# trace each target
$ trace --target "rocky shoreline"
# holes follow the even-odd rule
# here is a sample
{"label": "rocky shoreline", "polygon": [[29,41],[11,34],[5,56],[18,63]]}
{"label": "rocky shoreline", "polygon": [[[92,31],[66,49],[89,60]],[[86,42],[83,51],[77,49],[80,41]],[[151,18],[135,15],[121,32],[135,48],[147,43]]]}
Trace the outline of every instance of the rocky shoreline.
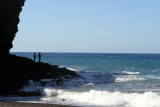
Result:
{"label": "rocky shoreline", "polygon": [[[29,82],[29,80],[32,80],[34,82],[42,82],[39,80],[44,79],[52,79],[54,82],[55,80],[56,85],[62,85],[64,81],[65,82],[69,81],[70,79],[77,78],[83,78],[74,71],[72,71],[66,68],[60,68],[59,66],[55,65],[49,65],[51,64],[40,62],[42,63],[35,62],[30,59],[24,57],[20,57],[15,55],[10,55],[10,57],[7,63],[7,66],[2,66],[0,70],[0,82],[1,86],[0,91],[0,95],[11,95],[30,96],[35,96],[40,95],[40,93],[17,91],[19,90]],[[42,85],[45,85],[45,82],[43,82]]]}

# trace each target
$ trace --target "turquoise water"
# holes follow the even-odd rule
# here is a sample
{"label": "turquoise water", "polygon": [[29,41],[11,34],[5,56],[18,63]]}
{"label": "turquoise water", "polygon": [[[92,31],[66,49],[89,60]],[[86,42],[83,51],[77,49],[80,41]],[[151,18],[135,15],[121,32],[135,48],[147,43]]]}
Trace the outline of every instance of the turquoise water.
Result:
{"label": "turquoise water", "polygon": [[[63,86],[57,88],[53,87],[49,87],[44,88],[43,92],[48,96],[41,99],[42,102],[50,103],[54,103],[70,105],[94,106],[114,106],[129,107],[160,107],[160,54],[118,54],[96,53],[42,53],[42,61],[45,62],[56,65],[77,71],[77,73],[86,78],[86,80],[75,79],[70,81],[72,82],[67,83]],[[33,59],[33,53],[12,53],[20,56],[24,56]],[[50,96],[51,93],[56,93],[57,96],[52,95]],[[60,99],[66,99],[65,101],[61,101]]]}

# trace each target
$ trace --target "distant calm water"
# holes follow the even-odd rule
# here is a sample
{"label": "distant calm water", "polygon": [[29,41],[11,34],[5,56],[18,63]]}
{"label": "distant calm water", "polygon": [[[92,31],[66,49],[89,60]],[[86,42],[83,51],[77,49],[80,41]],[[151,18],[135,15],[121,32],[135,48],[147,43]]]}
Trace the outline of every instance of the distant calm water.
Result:
{"label": "distant calm water", "polygon": [[[33,83],[31,80],[29,86],[24,88],[23,90],[30,91],[40,90],[45,94],[38,101],[45,103],[51,103],[71,105],[92,106],[101,107],[99,106],[124,107],[160,107],[160,54],[122,54],[90,53],[42,53],[42,61],[52,64],[58,65],[62,67],[66,67],[73,70],[77,71],[81,75],[86,78],[86,80],[80,79],[75,79],[70,81],[70,82],[58,87],[53,85],[54,83],[47,86],[43,87],[39,84]],[[24,56],[33,59],[33,53],[12,53],[20,56]],[[33,98],[36,103],[37,99]]]}

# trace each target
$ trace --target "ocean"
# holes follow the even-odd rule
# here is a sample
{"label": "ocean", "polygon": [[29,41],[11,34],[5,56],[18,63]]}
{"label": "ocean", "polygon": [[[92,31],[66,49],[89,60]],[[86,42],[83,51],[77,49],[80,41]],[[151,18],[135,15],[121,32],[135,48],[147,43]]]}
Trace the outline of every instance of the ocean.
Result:
{"label": "ocean", "polygon": [[[43,95],[40,97],[18,97],[14,96],[10,97],[0,97],[4,100],[11,101],[17,101],[39,103],[59,104],[66,105],[74,105],[88,107],[160,107],[160,54],[130,54],[108,53],[42,53],[42,62],[51,63],[49,64],[58,65],[61,67],[68,67],[66,68],[76,71],[80,75],[87,79],[73,79],[69,82],[65,83],[61,86],[55,86],[50,82],[53,80],[44,79],[43,81],[49,82],[48,86],[43,87],[40,83],[34,83],[31,79],[29,84],[22,89],[24,91],[40,91]],[[15,52],[14,55],[26,57],[33,59],[33,53],[29,53]]]}

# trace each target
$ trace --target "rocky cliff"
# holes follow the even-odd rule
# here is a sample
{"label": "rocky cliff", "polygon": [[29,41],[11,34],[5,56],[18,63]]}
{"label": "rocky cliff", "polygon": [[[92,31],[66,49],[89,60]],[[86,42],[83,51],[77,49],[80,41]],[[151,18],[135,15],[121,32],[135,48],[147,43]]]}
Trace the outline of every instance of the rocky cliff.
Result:
{"label": "rocky cliff", "polygon": [[22,10],[22,6],[24,5],[25,0],[0,0],[0,56],[1,60],[6,61],[7,57],[8,54],[9,56],[9,51],[12,47],[12,42],[14,38],[16,33],[17,33],[18,29],[17,24],[18,26],[19,20],[19,15]]}

